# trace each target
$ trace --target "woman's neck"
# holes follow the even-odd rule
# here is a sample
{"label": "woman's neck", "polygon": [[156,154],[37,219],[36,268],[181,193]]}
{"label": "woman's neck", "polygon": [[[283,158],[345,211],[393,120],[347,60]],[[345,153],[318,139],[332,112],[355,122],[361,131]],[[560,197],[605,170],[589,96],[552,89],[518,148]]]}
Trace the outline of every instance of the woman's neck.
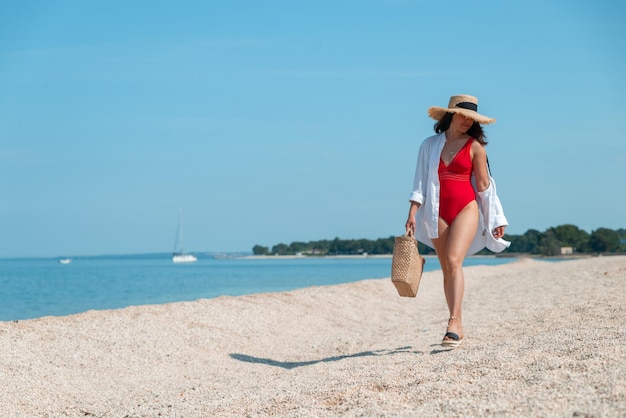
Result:
{"label": "woman's neck", "polygon": [[445,132],[446,138],[449,141],[453,141],[457,140],[466,139],[469,137],[466,132],[456,131],[449,129]]}

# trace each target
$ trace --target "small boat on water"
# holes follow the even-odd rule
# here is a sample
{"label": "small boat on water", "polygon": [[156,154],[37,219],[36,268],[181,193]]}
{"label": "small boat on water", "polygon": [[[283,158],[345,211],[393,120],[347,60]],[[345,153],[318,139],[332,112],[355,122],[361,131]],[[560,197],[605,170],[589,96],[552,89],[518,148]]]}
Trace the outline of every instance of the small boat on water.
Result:
{"label": "small boat on water", "polygon": [[58,260],[59,264],[70,264],[72,262],[71,258],[63,258]]}
{"label": "small boat on water", "polygon": [[197,257],[191,254],[174,254],[172,260],[175,263],[188,263],[195,262],[197,261]]}
{"label": "small boat on water", "polygon": [[179,218],[177,231],[173,254],[172,259],[173,263],[192,263],[197,261],[197,257],[191,254],[185,254],[183,248],[183,232],[182,209],[179,214]]}

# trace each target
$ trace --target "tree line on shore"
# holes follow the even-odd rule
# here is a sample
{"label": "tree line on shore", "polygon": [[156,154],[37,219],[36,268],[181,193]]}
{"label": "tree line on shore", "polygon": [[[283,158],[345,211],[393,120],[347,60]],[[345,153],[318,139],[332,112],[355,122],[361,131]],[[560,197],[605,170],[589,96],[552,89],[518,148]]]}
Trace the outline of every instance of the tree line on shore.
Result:
{"label": "tree line on shore", "polygon": [[[609,253],[626,252],[626,229],[613,230],[606,228],[599,228],[589,233],[573,225],[568,224],[555,227],[551,227],[542,232],[530,229],[521,235],[513,235],[505,234],[504,238],[511,242],[511,246],[502,253],[523,253],[548,256],[559,255],[569,252],[563,248],[571,249],[573,254],[596,253]],[[373,240],[365,239],[339,239],[302,242],[293,242],[289,244],[280,243],[275,245],[271,248],[259,245],[255,245],[252,250],[255,255],[294,255],[299,254],[313,256],[340,255],[361,255],[365,254],[376,255],[392,254],[395,236]],[[419,250],[421,254],[435,254],[434,249],[419,243]],[[493,254],[485,249],[478,254],[484,255]]]}

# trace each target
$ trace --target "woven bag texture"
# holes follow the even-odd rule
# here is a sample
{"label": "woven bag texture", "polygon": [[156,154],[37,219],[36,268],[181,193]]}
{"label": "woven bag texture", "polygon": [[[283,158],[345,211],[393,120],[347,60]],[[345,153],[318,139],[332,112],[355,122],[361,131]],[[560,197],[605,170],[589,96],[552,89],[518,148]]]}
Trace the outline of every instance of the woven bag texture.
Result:
{"label": "woven bag texture", "polygon": [[418,253],[417,242],[410,231],[405,236],[399,236],[395,238],[392,261],[392,266],[391,279],[400,296],[407,297],[415,297],[418,290],[423,270],[425,259]]}

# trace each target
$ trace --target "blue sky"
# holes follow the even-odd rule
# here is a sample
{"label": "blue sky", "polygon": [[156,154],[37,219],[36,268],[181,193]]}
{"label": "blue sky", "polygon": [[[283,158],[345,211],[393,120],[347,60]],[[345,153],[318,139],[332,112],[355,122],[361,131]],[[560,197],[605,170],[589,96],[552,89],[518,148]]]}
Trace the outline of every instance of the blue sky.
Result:
{"label": "blue sky", "polygon": [[450,95],[464,93],[478,96],[480,112],[498,119],[486,128],[490,163],[510,225],[506,232],[513,234],[572,223],[589,232],[600,227],[626,228],[626,140],[622,124],[626,121],[626,5],[617,1],[477,1],[343,0],[307,2],[281,1],[0,1],[0,257],[87,255],[172,251],[179,209],[184,209],[186,251],[248,251],[254,246],[324,239],[379,238],[403,233],[418,146],[434,130],[425,110],[432,105],[446,105]]}

